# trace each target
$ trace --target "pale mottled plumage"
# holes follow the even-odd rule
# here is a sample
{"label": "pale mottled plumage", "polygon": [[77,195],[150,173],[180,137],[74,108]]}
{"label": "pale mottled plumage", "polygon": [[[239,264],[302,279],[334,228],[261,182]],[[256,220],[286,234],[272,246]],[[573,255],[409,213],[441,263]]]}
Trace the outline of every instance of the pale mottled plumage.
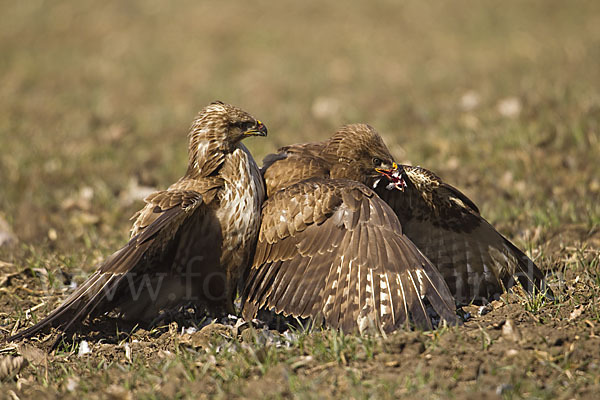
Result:
{"label": "pale mottled plumage", "polygon": [[96,272],[44,320],[9,339],[15,340],[31,336],[47,326],[56,326],[65,332],[89,316],[115,310],[128,319],[141,320],[155,318],[159,312],[184,304],[193,303],[213,313],[234,312],[233,303],[238,281],[253,252],[260,222],[260,207],[264,197],[264,188],[259,169],[247,149],[240,142],[247,136],[265,136],[267,131],[265,126],[243,110],[220,102],[215,102],[203,109],[195,119],[189,134],[189,162],[186,174],[166,190],[154,193],[146,198],[146,206],[135,215],[130,242],[105,260]]}
{"label": "pale mottled plumage", "polygon": [[441,317],[451,323],[456,323],[454,301],[441,275],[404,234],[395,214],[365,183],[382,175],[377,170],[393,168],[392,158],[378,134],[369,125],[357,124],[343,127],[330,139],[324,142],[294,145],[282,148],[279,153],[266,157],[263,170],[268,196],[263,206],[261,227],[255,256],[244,291],[244,317],[253,318],[259,308],[271,309],[286,315],[323,319],[327,325],[347,331],[373,329],[389,332],[413,322],[420,327],[431,328],[431,320],[426,311],[425,298]]}

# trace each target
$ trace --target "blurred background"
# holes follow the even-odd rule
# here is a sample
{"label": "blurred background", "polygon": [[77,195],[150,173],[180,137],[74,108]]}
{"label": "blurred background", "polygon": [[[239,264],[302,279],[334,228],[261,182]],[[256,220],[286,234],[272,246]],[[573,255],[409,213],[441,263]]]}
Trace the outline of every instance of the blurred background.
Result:
{"label": "blurred background", "polygon": [[428,167],[472,197],[484,215],[522,246],[532,248],[568,226],[587,231],[599,225],[600,161],[600,1],[458,1],[430,4],[421,1],[321,2],[229,1],[225,2],[171,1],[30,1],[0,1],[0,216],[19,244],[57,251],[58,257],[86,257],[86,246],[98,258],[115,248],[128,236],[129,216],[142,205],[140,200],[150,190],[164,188],[185,173],[188,128],[197,111],[215,99],[238,105],[266,123],[270,137],[246,141],[257,160],[287,143],[326,139],[341,123],[368,122],[380,131],[398,160]]}

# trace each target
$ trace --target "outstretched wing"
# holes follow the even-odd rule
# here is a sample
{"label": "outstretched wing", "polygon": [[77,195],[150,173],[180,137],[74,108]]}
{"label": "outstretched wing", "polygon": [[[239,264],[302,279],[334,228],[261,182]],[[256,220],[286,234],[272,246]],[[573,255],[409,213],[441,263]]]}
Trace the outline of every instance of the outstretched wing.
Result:
{"label": "outstretched wing", "polygon": [[201,194],[192,190],[182,190],[172,188],[150,195],[146,200],[147,204],[137,215],[134,225],[132,238],[125,246],[111,255],[102,263],[97,271],[92,275],[55,310],[50,313],[47,317],[35,325],[9,338],[12,341],[32,336],[46,327],[55,326],[66,332],[75,324],[83,320],[95,310],[111,302],[119,300],[113,298],[117,292],[117,287],[126,274],[132,272],[139,275],[153,271],[148,271],[156,266],[156,259],[167,247],[171,246],[176,233],[191,215],[199,212],[203,212],[205,200]]}
{"label": "outstretched wing", "polygon": [[243,313],[245,318],[253,318],[259,308],[268,308],[287,315],[302,317],[323,318],[327,325],[347,331],[373,328],[389,332],[413,321],[418,327],[432,328],[425,304],[427,300],[442,318],[453,324],[457,323],[454,301],[443,279],[434,267],[402,232],[398,219],[388,205],[363,184],[347,180],[333,180],[316,178],[300,182],[276,193],[263,204],[262,223],[254,260],[243,294],[244,304]]}
{"label": "outstretched wing", "polygon": [[479,215],[479,211],[472,201],[457,189],[445,183],[430,171],[419,167],[401,166],[406,186],[403,192],[394,188],[388,189],[383,180],[375,187],[375,191],[390,205],[397,215],[406,234],[440,271],[454,296],[459,303],[484,303],[518,282],[529,292],[537,291],[542,292],[547,291],[544,276],[534,262],[492,227],[488,222]]}

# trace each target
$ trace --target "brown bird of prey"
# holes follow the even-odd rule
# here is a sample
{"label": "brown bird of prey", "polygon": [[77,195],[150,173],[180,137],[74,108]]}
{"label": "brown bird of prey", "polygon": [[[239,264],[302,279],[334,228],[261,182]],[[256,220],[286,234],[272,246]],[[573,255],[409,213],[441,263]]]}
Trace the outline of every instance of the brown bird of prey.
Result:
{"label": "brown bird of prey", "polygon": [[[288,221],[290,214],[282,205],[275,206],[274,202],[287,195],[276,191],[310,176],[329,178],[340,175],[364,183],[380,197],[372,196],[378,204],[383,199],[400,220],[393,222],[394,230],[401,230],[436,267],[444,278],[452,294],[459,304],[485,304],[518,282],[530,293],[546,293],[548,298],[552,298],[551,291],[547,288],[543,274],[531,259],[498,232],[482,217],[474,203],[457,189],[445,183],[431,172],[423,168],[404,165],[395,169],[390,167],[391,156],[378,134],[366,125],[354,125],[344,128],[328,141],[293,145],[281,148],[278,154],[268,156],[263,170],[269,199],[265,205],[257,256],[279,244],[272,228],[283,229],[284,223],[277,227],[272,219],[278,217],[278,210],[283,221]],[[298,314],[298,306],[287,297],[277,298],[277,304],[271,299],[283,289],[265,287],[269,282],[261,282],[261,287],[254,283],[250,288],[250,311],[253,307],[276,304],[279,309]],[[335,247],[338,252],[346,251],[351,256],[357,251],[345,242],[341,249],[328,232],[321,235],[314,230],[320,240],[314,243],[304,240],[295,245],[301,253],[308,244]],[[333,278],[307,272],[306,282],[295,283],[296,293],[301,293],[308,286],[312,290],[313,280],[319,280],[324,285]],[[275,264],[277,259],[267,255],[254,260],[254,275],[259,274],[264,265]],[[331,248],[307,247],[322,255],[332,253]],[[379,237],[364,235],[362,240],[384,243]],[[301,201],[312,202],[311,198],[301,195],[291,208]],[[277,251],[276,256],[287,262],[288,253],[281,255]],[[355,136],[369,145],[361,147],[359,140],[350,140]],[[360,165],[366,165],[372,160],[372,167],[360,170]],[[381,174],[374,174],[372,168],[377,166]],[[326,192],[322,191],[315,192],[321,197]],[[323,202],[314,201],[318,208]],[[304,307],[299,314],[307,314]]]}
{"label": "brown bird of prey", "polygon": [[194,120],[189,133],[189,160],[186,174],[167,189],[150,195],[145,200],[146,206],[135,215],[130,241],[104,261],[97,271],[44,320],[10,338],[15,340],[31,336],[48,326],[54,326],[66,332],[88,317],[114,310],[126,319],[137,320],[154,319],[161,311],[172,309],[185,304],[195,304],[212,313],[234,312],[233,302],[240,276],[252,257],[260,222],[260,208],[264,198],[264,187],[260,171],[251,155],[241,141],[249,136],[267,136],[267,128],[258,120],[239,108],[220,102],[214,102],[203,109]]}
{"label": "brown bird of prey", "polygon": [[380,197],[388,203],[398,216],[405,233],[436,266],[442,275],[459,304],[483,304],[498,296],[505,290],[519,283],[528,293],[543,293],[548,298],[552,298],[552,293],[546,284],[544,275],[530,258],[497,231],[480,214],[476,205],[459,190],[444,182],[431,171],[418,167],[403,165],[396,171],[389,171],[388,177],[394,184],[390,184],[390,180],[372,180],[371,184]]}
{"label": "brown bird of prey", "polygon": [[261,226],[255,255],[243,293],[243,317],[253,319],[259,309],[264,308],[288,315],[324,321],[329,326],[347,331],[392,331],[412,323],[423,328],[432,328],[432,323],[427,308],[427,301],[440,317],[452,324],[457,324],[454,299],[439,272],[404,233],[395,213],[374,191],[365,185],[373,180],[381,178],[396,166],[381,138],[372,127],[362,124],[343,126],[329,141],[288,146],[280,149],[278,154],[267,156],[262,170],[265,180],[268,198],[263,205]]}

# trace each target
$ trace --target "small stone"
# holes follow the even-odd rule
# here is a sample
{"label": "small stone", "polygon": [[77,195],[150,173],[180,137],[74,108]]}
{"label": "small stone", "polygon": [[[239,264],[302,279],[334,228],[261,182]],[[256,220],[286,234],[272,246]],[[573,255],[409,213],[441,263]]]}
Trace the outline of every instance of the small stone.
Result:
{"label": "small stone", "polygon": [[570,321],[574,320],[580,317],[583,312],[584,308],[580,305],[579,304],[570,314],[570,315],[568,319]]}
{"label": "small stone", "polygon": [[87,341],[83,340],[82,340],[79,345],[78,356],[83,356],[83,355],[91,353],[91,350]]}
{"label": "small stone", "polygon": [[476,91],[469,90],[462,95],[459,102],[460,107],[464,111],[471,111],[478,107],[480,103],[480,96]]}
{"label": "small stone", "polygon": [[492,305],[488,303],[488,304],[480,306],[478,310],[478,315],[481,316],[485,315],[492,311],[493,310],[493,306]]}
{"label": "small stone", "polygon": [[499,101],[497,105],[497,111],[504,117],[511,118],[515,118],[519,116],[521,112],[522,108],[521,102],[518,98],[514,97],[509,97]]}
{"label": "small stone", "polygon": [[6,222],[2,216],[0,216],[0,247],[13,245],[17,243],[17,237],[13,232],[7,221]]}
{"label": "small stone", "polygon": [[506,351],[506,356],[509,357],[513,357],[517,355],[518,354],[518,350],[514,349],[510,349]]}
{"label": "small stone", "polygon": [[66,390],[70,392],[73,392],[78,388],[79,384],[79,378],[77,377],[69,377],[66,384]]}
{"label": "small stone", "polygon": [[506,339],[515,342],[519,342],[522,338],[520,333],[516,327],[514,321],[511,319],[507,319],[502,327],[502,336]]}
{"label": "small stone", "polygon": [[509,384],[502,384],[496,387],[496,394],[500,396],[513,389],[513,386]]}
{"label": "small stone", "polygon": [[51,227],[48,231],[48,237],[50,241],[56,241],[58,237],[58,235],[56,229],[52,228]]}
{"label": "small stone", "polygon": [[182,327],[182,335],[185,334],[191,335],[196,332],[197,332],[197,328],[192,326],[188,327],[189,328]]}
{"label": "small stone", "polygon": [[130,363],[132,362],[132,350],[130,345],[128,344],[130,343],[126,343],[124,344],[125,356],[126,360]]}

